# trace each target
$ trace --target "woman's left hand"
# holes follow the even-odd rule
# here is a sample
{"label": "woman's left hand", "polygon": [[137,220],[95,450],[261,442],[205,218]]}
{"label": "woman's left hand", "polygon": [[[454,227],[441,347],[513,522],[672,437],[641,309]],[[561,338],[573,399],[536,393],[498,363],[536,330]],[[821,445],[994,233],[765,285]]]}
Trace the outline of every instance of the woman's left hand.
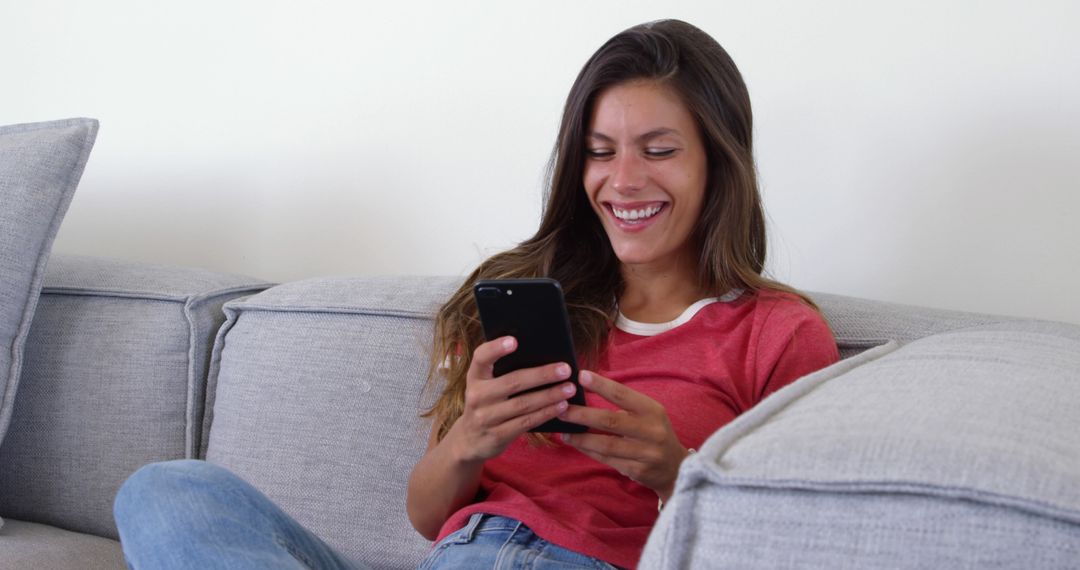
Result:
{"label": "woman's left hand", "polygon": [[599,395],[619,409],[614,410],[572,405],[558,417],[563,420],[583,425],[606,433],[562,434],[562,440],[590,457],[615,469],[628,478],[654,490],[665,503],[672,493],[680,464],[689,454],[676,437],[665,410],[661,404],[645,395],[616,382],[591,372],[581,371],[578,382],[586,389]]}

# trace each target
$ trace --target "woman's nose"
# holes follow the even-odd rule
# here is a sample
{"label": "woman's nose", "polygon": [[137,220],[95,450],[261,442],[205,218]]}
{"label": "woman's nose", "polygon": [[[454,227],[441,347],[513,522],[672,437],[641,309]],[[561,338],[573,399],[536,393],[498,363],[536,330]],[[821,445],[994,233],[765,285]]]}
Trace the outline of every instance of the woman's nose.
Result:
{"label": "woman's nose", "polygon": [[645,168],[640,158],[631,153],[623,153],[614,158],[613,171],[611,174],[611,187],[618,192],[623,193],[634,192],[643,188],[645,184],[646,177]]}

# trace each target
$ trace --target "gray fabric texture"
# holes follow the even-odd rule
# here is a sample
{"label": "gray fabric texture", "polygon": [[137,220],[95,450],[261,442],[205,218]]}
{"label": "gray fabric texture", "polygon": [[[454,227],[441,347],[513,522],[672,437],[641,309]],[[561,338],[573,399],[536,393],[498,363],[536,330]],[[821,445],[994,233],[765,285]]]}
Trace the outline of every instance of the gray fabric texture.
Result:
{"label": "gray fabric texture", "polygon": [[[1067,324],[1011,320],[933,335],[838,374],[823,371],[794,383],[713,435],[681,471],[676,494],[665,508],[647,546],[641,565],[648,568],[774,568],[794,559],[804,568],[1035,568],[1074,567],[1080,547],[1080,411],[1080,328]],[[776,551],[762,555],[762,544],[770,544]]]}
{"label": "gray fabric texture", "polygon": [[424,451],[430,424],[418,417],[418,411],[430,402],[433,393],[424,391],[431,341],[431,314],[459,282],[451,278],[403,278],[329,278],[287,284],[226,305],[227,321],[218,336],[211,368],[212,408],[206,459],[234,471],[277,502],[283,509],[344,554],[377,568],[414,568],[430,545],[412,529],[404,510],[408,475]]}
{"label": "gray fabric texture", "polygon": [[1011,317],[928,308],[822,293],[809,293],[818,305],[836,336],[841,358],[847,358],[869,348],[894,340],[902,344],[934,334],[981,325],[1013,322],[1019,320]]}
{"label": "gray fabric texture", "polygon": [[788,489],[711,486],[694,493],[695,500],[713,507],[687,510],[678,528],[693,528],[688,535],[674,535],[664,553],[669,555],[682,548],[681,556],[660,558],[651,546],[639,569],[727,569],[914,570],[937,569],[960,570],[1006,569],[1027,570],[1076,569],[1080,560],[1076,525],[1001,506],[951,498],[897,493],[819,493]]}
{"label": "gray fabric texture", "polygon": [[0,567],[13,570],[23,569],[74,570],[124,570],[126,566],[119,541],[68,531],[45,525],[16,520],[8,520],[0,533]]}
{"label": "gray fabric texture", "polygon": [[264,289],[268,285],[256,279],[201,270],[58,254],[50,261],[44,287],[26,347],[25,366],[8,436],[0,447],[0,515],[116,539],[111,507],[116,491],[129,474],[148,462],[198,456],[207,369],[214,335],[225,318],[221,308],[226,301]]}
{"label": "gray fabric texture", "polygon": [[98,122],[91,119],[70,119],[61,121],[6,126],[0,127],[0,442],[4,437],[9,424],[23,360],[23,349],[38,299],[45,267],[54,239],[83,172],[97,134]]}

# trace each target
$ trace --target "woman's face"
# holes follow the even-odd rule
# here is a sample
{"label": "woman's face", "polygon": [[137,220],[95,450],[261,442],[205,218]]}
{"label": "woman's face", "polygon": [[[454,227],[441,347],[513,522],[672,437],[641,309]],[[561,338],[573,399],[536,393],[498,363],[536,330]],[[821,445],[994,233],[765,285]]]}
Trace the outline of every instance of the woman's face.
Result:
{"label": "woman's face", "polygon": [[596,100],[586,135],[586,161],[584,171],[584,186],[593,209],[600,218],[615,254],[624,265],[660,266],[689,256],[696,261],[696,252],[691,235],[703,208],[707,173],[706,153],[696,122],[675,91],[659,83],[647,81],[633,81],[614,86],[601,92]]}

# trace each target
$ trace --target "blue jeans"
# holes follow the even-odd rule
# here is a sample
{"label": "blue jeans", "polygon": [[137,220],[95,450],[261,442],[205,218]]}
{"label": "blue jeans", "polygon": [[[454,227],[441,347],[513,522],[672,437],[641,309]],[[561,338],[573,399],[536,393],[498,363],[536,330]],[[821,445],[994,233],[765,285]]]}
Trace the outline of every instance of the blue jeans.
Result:
{"label": "blue jeans", "polygon": [[356,570],[364,567],[338,553],[287,515],[268,498],[242,479],[223,468],[203,461],[180,460],[147,465],[135,472],[120,488],[114,504],[114,514],[128,567],[136,570],[167,569],[224,569],[235,570],[298,569]]}
{"label": "blue jeans", "polygon": [[504,517],[477,513],[473,515],[466,526],[450,534],[437,544],[429,555],[419,566],[419,570],[470,569],[487,568],[502,570],[528,569],[539,570],[575,570],[579,569],[614,570],[612,565],[553,544],[535,535],[529,528],[519,521]]}
{"label": "blue jeans", "polygon": [[[267,497],[227,469],[202,461],[182,460],[146,465],[131,476],[121,487],[113,508],[125,557],[130,569],[205,569],[226,568],[230,570],[281,569],[356,570],[367,567],[342,555],[287,515]],[[467,525],[439,541],[419,567],[425,570],[461,568],[516,568],[540,570],[613,569],[611,565],[552,544],[540,538],[520,522],[508,518],[481,514],[473,515]]]}

